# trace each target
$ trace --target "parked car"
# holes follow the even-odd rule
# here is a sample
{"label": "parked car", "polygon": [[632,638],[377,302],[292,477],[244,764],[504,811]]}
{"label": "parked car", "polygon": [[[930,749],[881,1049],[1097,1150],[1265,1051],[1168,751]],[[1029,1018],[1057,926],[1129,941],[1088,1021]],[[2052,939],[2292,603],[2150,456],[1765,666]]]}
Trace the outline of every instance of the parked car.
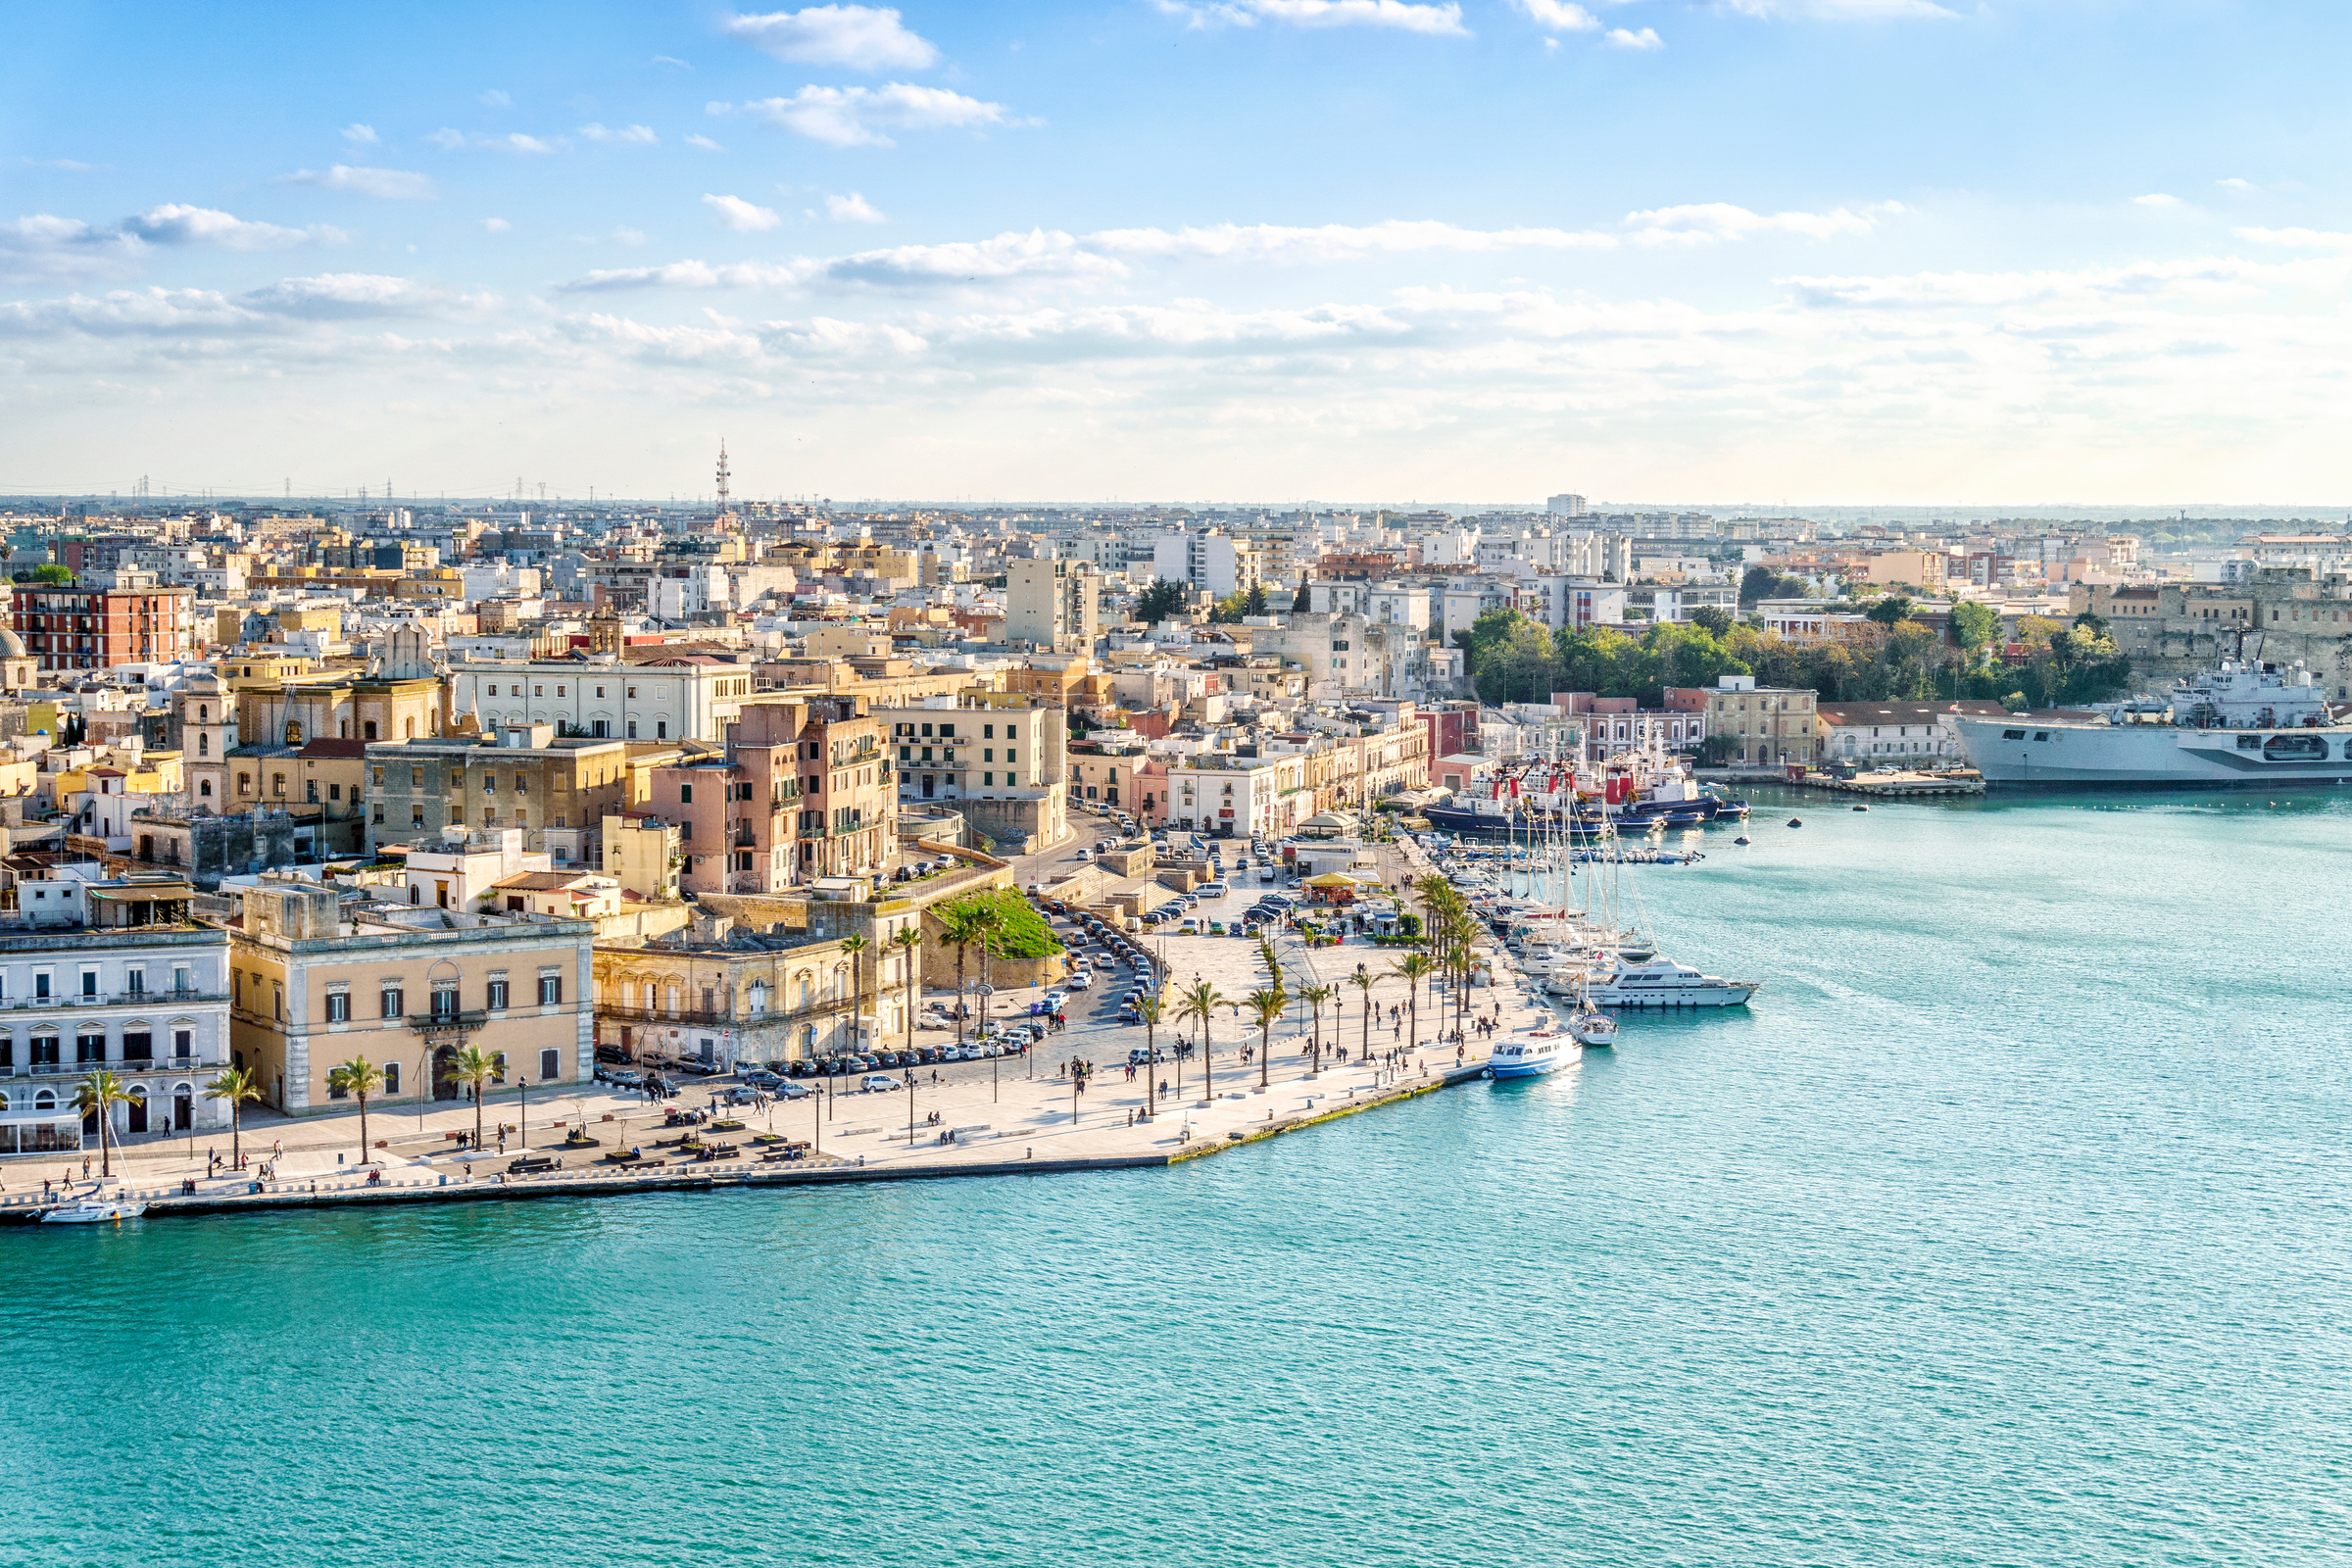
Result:
{"label": "parked car", "polygon": [[783,1081],[777,1074],[763,1069],[757,1069],[743,1074],[743,1081],[748,1086],[764,1092],[774,1088]]}
{"label": "parked car", "polygon": [[1270,884],[1277,880],[1277,871],[1271,864],[1261,865],[1258,875],[1258,879],[1261,883]]}
{"label": "parked car", "polygon": [[617,1089],[633,1092],[642,1088],[644,1084],[644,1075],[635,1071],[622,1071],[612,1074],[608,1081]]}
{"label": "parked car", "polygon": [[1228,884],[1220,881],[1214,881],[1203,884],[1198,891],[1200,897],[1213,899],[1225,897],[1230,891]]}
{"label": "parked car", "polygon": [[1143,1065],[1149,1062],[1163,1062],[1172,1059],[1170,1053],[1167,1048],[1147,1048],[1140,1047],[1129,1050],[1127,1060],[1132,1065]]}
{"label": "parked car", "polygon": [[858,1091],[868,1093],[885,1093],[902,1089],[903,1085],[900,1079],[885,1073],[869,1072],[861,1077],[858,1084]]}
{"label": "parked car", "polygon": [[816,1093],[815,1089],[805,1083],[787,1081],[779,1085],[775,1093],[775,1098],[787,1101],[796,1101],[811,1097]]}
{"label": "parked car", "polygon": [[1093,858],[1092,852],[1082,846],[1076,851],[1075,858],[1079,862],[1090,862]]}
{"label": "parked car", "polygon": [[1091,989],[1093,982],[1092,974],[1084,969],[1073,973],[1065,983],[1071,990],[1080,991]]}

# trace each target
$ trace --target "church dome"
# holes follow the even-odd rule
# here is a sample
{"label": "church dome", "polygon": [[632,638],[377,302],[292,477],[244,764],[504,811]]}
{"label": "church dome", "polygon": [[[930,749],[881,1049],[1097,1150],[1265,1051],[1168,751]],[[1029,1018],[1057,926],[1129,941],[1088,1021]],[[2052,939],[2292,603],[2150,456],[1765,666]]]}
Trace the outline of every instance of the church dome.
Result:
{"label": "church dome", "polygon": [[26,657],[26,649],[22,637],[11,629],[0,626],[0,658],[15,659]]}

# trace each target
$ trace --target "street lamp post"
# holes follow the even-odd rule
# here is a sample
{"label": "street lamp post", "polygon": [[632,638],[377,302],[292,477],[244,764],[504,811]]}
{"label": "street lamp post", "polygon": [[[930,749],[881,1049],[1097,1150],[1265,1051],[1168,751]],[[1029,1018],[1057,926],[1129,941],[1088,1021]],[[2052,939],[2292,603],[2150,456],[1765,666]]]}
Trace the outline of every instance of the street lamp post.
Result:
{"label": "street lamp post", "polygon": [[[992,1078],[992,1102],[998,1101],[998,1071],[999,1052],[988,1031],[990,1000],[994,992],[993,985],[984,982],[976,989],[981,1001],[982,1022],[981,1035],[991,1062]],[[985,946],[983,950],[985,963],[986,951]]]}
{"label": "street lamp post", "polygon": [[519,1104],[518,1117],[518,1150],[527,1151],[527,1100],[528,1078],[518,1075],[517,1080]]}
{"label": "street lamp post", "polygon": [[915,1079],[910,1066],[905,1069],[905,1083],[908,1098],[909,1116],[908,1125],[909,1138],[908,1143],[910,1153],[914,1147],[915,1125]]}

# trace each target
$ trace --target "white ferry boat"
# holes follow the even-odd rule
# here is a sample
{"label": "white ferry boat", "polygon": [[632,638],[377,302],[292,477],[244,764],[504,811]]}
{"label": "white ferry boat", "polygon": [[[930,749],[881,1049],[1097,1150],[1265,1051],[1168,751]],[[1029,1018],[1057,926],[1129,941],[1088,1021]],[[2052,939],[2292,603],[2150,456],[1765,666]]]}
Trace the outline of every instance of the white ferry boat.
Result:
{"label": "white ferry boat", "polygon": [[2243,787],[2352,783],[2352,726],[2336,724],[2318,680],[2301,663],[2284,667],[2225,660],[2213,669],[2176,683],[2161,704],[2151,700],[2097,707],[2093,718],[2065,720],[1949,714],[1942,721],[1955,732],[1970,762],[1989,783],[2011,785],[2151,785]]}
{"label": "white ferry boat", "polygon": [[1538,1032],[1497,1042],[1488,1063],[1488,1073],[1496,1080],[1533,1077],[1548,1073],[1576,1057],[1577,1043],[1569,1035]]}

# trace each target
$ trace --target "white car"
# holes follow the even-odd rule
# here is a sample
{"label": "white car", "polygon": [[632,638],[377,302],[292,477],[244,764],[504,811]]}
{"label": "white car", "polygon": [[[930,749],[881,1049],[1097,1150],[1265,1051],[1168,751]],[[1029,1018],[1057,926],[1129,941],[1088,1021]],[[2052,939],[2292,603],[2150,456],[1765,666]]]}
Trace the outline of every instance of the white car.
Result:
{"label": "white car", "polygon": [[1055,990],[1046,993],[1043,999],[1050,1010],[1060,1011],[1069,999],[1065,991]]}
{"label": "white car", "polygon": [[1066,983],[1071,990],[1084,990],[1091,989],[1093,978],[1091,972],[1082,970],[1073,973]]}
{"label": "white car", "polygon": [[901,1080],[891,1075],[880,1073],[870,1073],[862,1076],[859,1082],[859,1088],[862,1092],[873,1093],[880,1093],[900,1090],[903,1086]]}

